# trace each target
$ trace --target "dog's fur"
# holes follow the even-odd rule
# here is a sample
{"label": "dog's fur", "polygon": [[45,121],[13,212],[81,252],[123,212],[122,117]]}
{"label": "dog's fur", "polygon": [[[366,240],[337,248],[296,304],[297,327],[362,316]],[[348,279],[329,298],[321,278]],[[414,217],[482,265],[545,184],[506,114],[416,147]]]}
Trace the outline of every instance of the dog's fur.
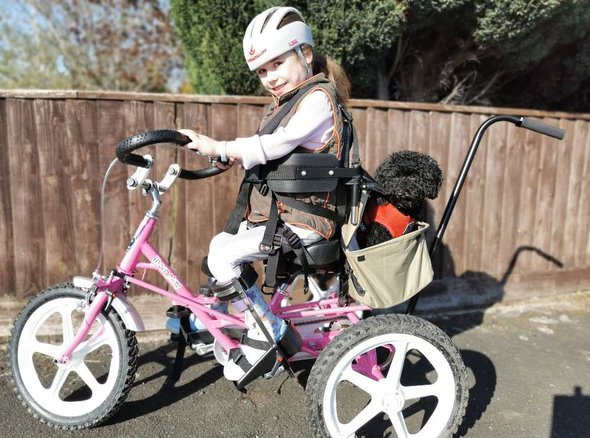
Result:
{"label": "dog's fur", "polygon": [[[412,151],[401,151],[391,154],[378,168],[374,178],[384,190],[385,196],[376,198],[376,202],[381,205],[390,203],[402,213],[418,220],[425,221],[425,212],[426,198],[433,199],[437,197],[443,178],[441,169],[436,161],[428,155]],[[366,248],[391,239],[391,235],[387,229],[381,225],[375,222],[367,224],[365,232]]]}

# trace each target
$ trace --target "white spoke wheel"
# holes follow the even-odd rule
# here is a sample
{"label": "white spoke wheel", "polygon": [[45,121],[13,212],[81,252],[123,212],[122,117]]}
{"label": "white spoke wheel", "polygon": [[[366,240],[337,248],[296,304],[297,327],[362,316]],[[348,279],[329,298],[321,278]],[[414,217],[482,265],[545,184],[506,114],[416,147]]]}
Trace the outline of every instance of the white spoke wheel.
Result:
{"label": "white spoke wheel", "polygon": [[54,361],[66,344],[72,340],[83,321],[85,292],[69,284],[63,284],[46,289],[31,300],[16,318],[10,341],[8,358],[13,384],[18,396],[30,412],[43,422],[60,429],[77,429],[90,427],[100,424],[112,416],[126,398],[134,380],[137,367],[138,348],[134,332],[127,330],[118,314],[112,309],[107,313],[101,313],[91,327],[90,332],[72,354],[71,360],[65,364],[58,364]]}
{"label": "white spoke wheel", "polygon": [[467,373],[459,352],[445,333],[431,323],[416,317],[405,315],[380,315],[362,321],[346,330],[332,341],[319,356],[310,373],[306,389],[306,405],[308,417],[314,437],[375,437],[379,436],[427,438],[452,436],[457,430],[464,416],[468,398]]}

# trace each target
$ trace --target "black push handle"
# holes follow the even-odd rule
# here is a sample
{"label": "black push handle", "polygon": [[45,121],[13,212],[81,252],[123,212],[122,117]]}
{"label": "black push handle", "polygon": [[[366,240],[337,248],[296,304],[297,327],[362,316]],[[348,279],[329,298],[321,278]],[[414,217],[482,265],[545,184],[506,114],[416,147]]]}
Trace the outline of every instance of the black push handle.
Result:
{"label": "black push handle", "polygon": [[[529,119],[522,116],[496,115],[489,118],[482,123],[478,129],[473,139],[469,148],[452,193],[447,203],[437,230],[436,235],[429,249],[430,258],[434,258],[436,254],[443,237],[466,178],[479,145],[485,131],[493,124],[499,122],[511,122],[517,126],[532,130],[539,133],[553,137],[560,140],[564,139],[565,133],[563,129],[548,125],[537,120]],[[411,298],[407,308],[406,313],[411,314],[414,312],[420,294],[416,294]]]}
{"label": "black push handle", "polygon": [[519,126],[560,140],[564,138],[565,134],[565,130],[551,125],[546,124],[538,120],[525,117],[521,117],[521,122]]}
{"label": "black push handle", "polygon": [[[146,168],[151,164],[145,158],[140,155],[133,153],[135,150],[148,146],[163,143],[171,143],[180,146],[184,146],[192,141],[189,137],[175,130],[156,130],[152,131],[147,131],[127,138],[120,142],[116,147],[116,156],[122,163]],[[225,171],[227,169],[222,169],[216,166],[197,170],[192,170],[180,169],[179,178],[192,180],[205,178],[216,175]]]}

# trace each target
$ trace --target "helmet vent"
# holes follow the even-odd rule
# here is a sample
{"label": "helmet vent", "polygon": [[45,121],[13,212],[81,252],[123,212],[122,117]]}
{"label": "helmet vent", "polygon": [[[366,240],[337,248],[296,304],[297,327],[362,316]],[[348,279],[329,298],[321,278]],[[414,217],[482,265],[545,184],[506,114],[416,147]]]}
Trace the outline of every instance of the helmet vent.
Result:
{"label": "helmet vent", "polygon": [[273,15],[274,15],[278,8],[272,11],[266,16],[265,21],[264,21],[260,30],[261,34],[264,31],[266,26],[270,20]]}

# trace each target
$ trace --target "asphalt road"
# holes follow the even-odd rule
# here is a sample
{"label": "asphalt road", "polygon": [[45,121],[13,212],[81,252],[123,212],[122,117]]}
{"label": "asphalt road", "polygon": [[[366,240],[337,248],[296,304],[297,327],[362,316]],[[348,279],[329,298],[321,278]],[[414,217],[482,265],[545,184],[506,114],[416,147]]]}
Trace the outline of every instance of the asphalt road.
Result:
{"label": "asphalt road", "polygon": [[[438,316],[434,321],[451,335],[469,369],[471,387],[469,404],[460,436],[481,438],[504,437],[533,437],[564,438],[590,437],[590,295],[581,293],[563,297],[530,301],[509,306],[501,305],[479,312]],[[191,352],[187,352],[187,369],[173,388],[164,384],[173,359],[173,347],[161,339],[157,341],[142,342],[139,370],[134,387],[120,411],[106,424],[98,428],[67,433],[75,437],[309,437],[304,405],[304,387],[309,368],[302,368],[297,371],[297,380],[282,376],[272,380],[259,380],[250,385],[247,395],[240,393],[222,376],[222,370],[213,359],[203,359]],[[20,404],[10,388],[5,348],[0,351],[0,433],[2,437],[18,438],[34,436],[63,437],[66,433],[53,430],[35,420]]]}

